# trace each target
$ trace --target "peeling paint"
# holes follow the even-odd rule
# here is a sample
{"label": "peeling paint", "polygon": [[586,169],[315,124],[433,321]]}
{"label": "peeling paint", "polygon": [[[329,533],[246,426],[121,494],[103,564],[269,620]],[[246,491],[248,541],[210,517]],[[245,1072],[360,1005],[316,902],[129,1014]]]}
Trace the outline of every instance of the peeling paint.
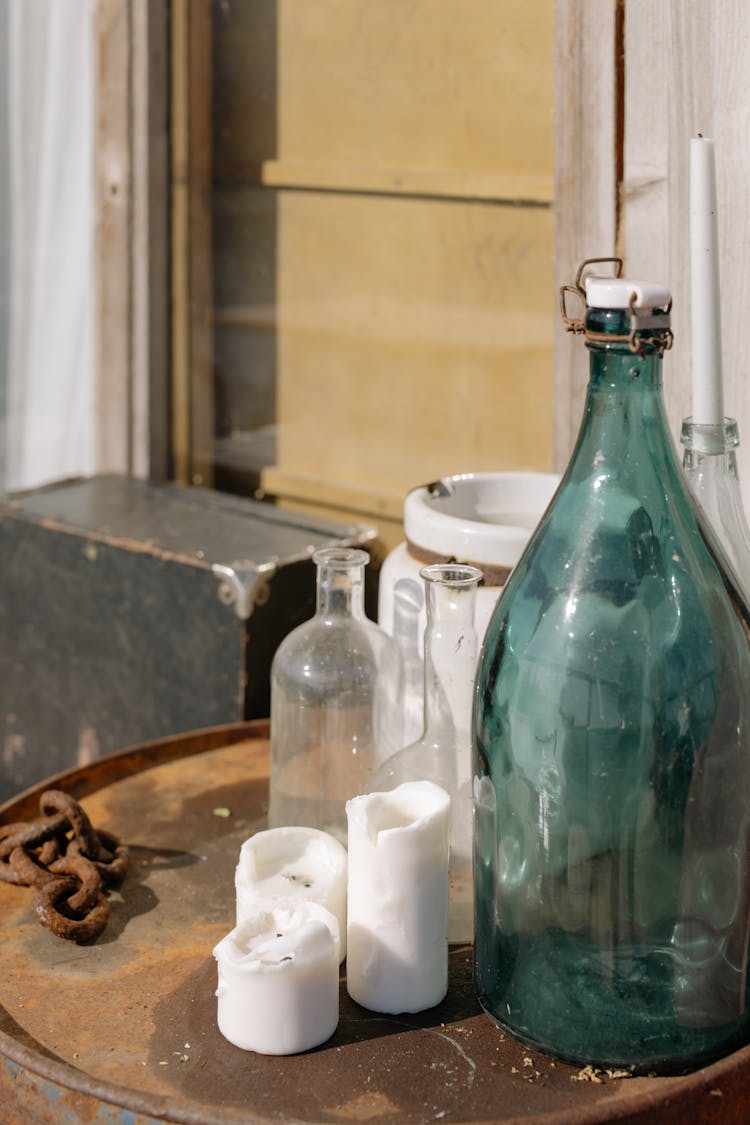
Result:
{"label": "peeling paint", "polygon": [[14,763],[22,759],[25,754],[26,744],[25,737],[19,733],[9,733],[4,736],[2,759],[4,764],[9,767],[12,767]]}
{"label": "peeling paint", "polygon": [[81,729],[79,736],[76,758],[76,761],[79,766],[84,766],[89,764],[98,759],[101,755],[100,743],[95,728],[90,725],[84,725]]}

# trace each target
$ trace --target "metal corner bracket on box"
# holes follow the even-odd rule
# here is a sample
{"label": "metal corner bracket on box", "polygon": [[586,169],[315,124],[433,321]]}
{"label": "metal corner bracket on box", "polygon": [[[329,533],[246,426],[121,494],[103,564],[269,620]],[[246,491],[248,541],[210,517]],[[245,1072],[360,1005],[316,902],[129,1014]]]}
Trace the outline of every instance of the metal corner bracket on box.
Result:
{"label": "metal corner bracket on box", "polygon": [[276,572],[278,559],[274,558],[262,563],[257,563],[251,560],[236,560],[229,565],[217,563],[212,564],[212,571],[220,580],[218,594],[221,601],[225,604],[234,606],[237,617],[245,621],[251,617],[255,607],[265,605],[270,597],[270,581]]}

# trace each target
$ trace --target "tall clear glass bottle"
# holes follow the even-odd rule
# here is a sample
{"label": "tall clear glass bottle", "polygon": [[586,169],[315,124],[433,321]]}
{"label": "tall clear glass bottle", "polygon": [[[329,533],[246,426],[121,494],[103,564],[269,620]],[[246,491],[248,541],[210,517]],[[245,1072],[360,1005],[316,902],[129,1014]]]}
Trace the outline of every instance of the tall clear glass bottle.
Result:
{"label": "tall clear glass bottle", "polygon": [[683,467],[694,496],[708,519],[735,572],[746,599],[750,599],[750,536],[739,481],[736,453],[739,443],[739,434],[736,420],[726,417],[722,425],[698,424],[687,418],[682,423],[681,440],[684,447]]}
{"label": "tall clear glass bottle", "polygon": [[392,720],[396,712],[400,686],[400,655],[396,644],[364,613],[364,569],[369,559],[363,550],[331,547],[318,550],[313,557],[317,570],[317,601],[315,617],[291,632],[278,647],[271,668],[271,762],[269,826],[300,825],[326,830],[346,843],[345,801],[363,792],[376,761],[391,754],[396,746]]}
{"label": "tall clear glass bottle", "polygon": [[400,746],[405,746],[418,739],[423,731],[424,713],[424,699],[423,695],[424,667],[423,655],[424,629],[420,623],[424,601],[421,585],[412,578],[402,577],[395,583],[393,591],[393,616],[392,635],[399,648],[402,660],[403,690],[399,708],[401,721]]}
{"label": "tall clear glass bottle", "polygon": [[370,792],[387,791],[406,781],[429,780],[441,785],[451,796],[451,841],[448,939],[452,942],[470,942],[473,935],[471,718],[478,645],[475,624],[476,591],[483,573],[474,566],[447,563],[425,566],[420,572],[425,584],[427,623],[424,638],[424,731],[421,738],[398,751],[375,772],[368,786]]}
{"label": "tall clear glass bottle", "polygon": [[491,620],[480,661],[475,706],[475,981],[481,1003],[494,1020],[529,1044],[577,1063],[679,1072],[732,1049],[750,1034],[747,981],[750,904],[750,649],[747,606],[724,568],[711,531],[700,524],[666,424],[661,391],[661,355],[669,340],[667,291],[626,280],[587,278],[585,325],[591,371],[584,416],[572,458],[557,493],[510,579]]}

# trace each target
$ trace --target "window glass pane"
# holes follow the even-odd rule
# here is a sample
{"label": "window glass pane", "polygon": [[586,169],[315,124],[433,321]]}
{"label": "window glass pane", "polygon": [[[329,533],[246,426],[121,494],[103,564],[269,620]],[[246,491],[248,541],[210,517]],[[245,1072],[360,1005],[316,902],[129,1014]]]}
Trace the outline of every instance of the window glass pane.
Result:
{"label": "window glass pane", "polygon": [[213,5],[212,50],[213,347],[215,386],[215,480],[221,487],[258,488],[297,505],[338,507],[397,524],[407,488],[446,473],[517,468],[549,470],[553,460],[552,351],[553,318],[552,121],[552,0],[470,0],[360,1],[221,0]]}

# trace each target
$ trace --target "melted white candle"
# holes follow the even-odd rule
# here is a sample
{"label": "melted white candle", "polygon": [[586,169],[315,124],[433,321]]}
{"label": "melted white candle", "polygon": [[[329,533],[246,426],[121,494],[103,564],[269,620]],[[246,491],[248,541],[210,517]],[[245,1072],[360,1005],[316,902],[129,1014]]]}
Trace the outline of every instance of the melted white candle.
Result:
{"label": "melted white candle", "polygon": [[218,964],[217,1017],[219,1030],[233,1044],[243,1049],[270,1055],[288,1055],[311,1049],[328,1039],[336,1029],[339,1016],[339,937],[337,920],[330,912],[313,903],[300,902],[290,908],[280,907],[249,916],[220,942],[213,951]]}
{"label": "melted white candle", "polygon": [[449,796],[442,788],[428,781],[406,782],[390,792],[360,796],[347,803],[349,855],[347,989],[353,1000],[374,1011],[394,1014],[420,1011],[438,1004],[446,995],[448,978]]}
{"label": "melted white candle", "polygon": [[235,876],[237,924],[260,910],[285,903],[289,905],[309,900],[324,907],[337,917],[341,939],[341,958],[346,957],[346,941],[347,852],[341,843],[328,833],[312,828],[291,826],[275,828],[257,833],[242,844]]}

